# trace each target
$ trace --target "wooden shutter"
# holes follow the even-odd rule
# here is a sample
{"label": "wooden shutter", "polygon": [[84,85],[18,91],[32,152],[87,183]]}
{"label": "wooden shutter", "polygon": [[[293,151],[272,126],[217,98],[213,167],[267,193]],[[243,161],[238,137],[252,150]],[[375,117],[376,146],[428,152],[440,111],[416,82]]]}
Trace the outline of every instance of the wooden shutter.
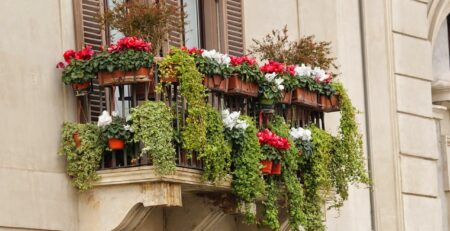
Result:
{"label": "wooden shutter", "polygon": [[[74,5],[75,25],[77,49],[80,49],[87,45],[91,45],[95,51],[99,51],[101,47],[105,45],[105,32],[96,18],[96,15],[104,10],[104,4],[103,0],[74,0]],[[97,121],[100,114],[106,107],[104,95],[104,90],[98,84],[94,83],[93,88],[93,92],[89,95],[88,99],[83,102],[84,114],[84,118],[80,118],[81,121],[87,120],[93,121]]]}
{"label": "wooden shutter", "polygon": [[[173,18],[174,23],[171,25],[171,30],[168,35],[168,42],[166,47],[165,45],[165,51],[167,51],[170,46],[179,47],[183,46],[184,44],[184,40],[183,31],[179,29],[177,25],[179,21],[179,20],[183,20],[183,17],[181,13],[180,17],[182,18],[178,18],[175,14]],[[181,0],[166,0],[165,3],[166,4],[170,6],[178,7],[182,12],[182,4]]]}
{"label": "wooden shutter", "polygon": [[226,0],[225,18],[226,32],[227,50],[230,55],[240,56],[244,54],[244,36],[243,21],[243,17],[242,0]]}

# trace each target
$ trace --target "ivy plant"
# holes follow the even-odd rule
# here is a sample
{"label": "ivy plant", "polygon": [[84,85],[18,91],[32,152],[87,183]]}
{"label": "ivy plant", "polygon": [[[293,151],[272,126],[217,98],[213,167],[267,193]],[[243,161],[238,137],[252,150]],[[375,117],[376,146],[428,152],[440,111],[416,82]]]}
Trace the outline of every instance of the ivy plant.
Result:
{"label": "ivy plant", "polygon": [[268,227],[273,230],[279,230],[280,226],[279,220],[278,217],[279,210],[278,205],[278,195],[280,191],[278,188],[279,186],[274,178],[274,176],[268,176],[267,180],[266,193],[267,191],[266,200],[262,202],[265,208],[263,216],[262,224]]}
{"label": "ivy plant", "polygon": [[[104,148],[105,148],[104,144],[101,140],[101,130],[94,124],[80,124],[67,122],[63,124],[62,133],[62,140],[60,148],[60,154],[66,156],[67,160],[67,165],[66,170],[71,179],[74,186],[81,191],[84,191],[91,188],[93,183],[99,179],[99,177],[96,171],[99,167],[100,162]],[[74,139],[74,134],[77,133],[81,142],[79,147],[76,146]]]}
{"label": "ivy plant", "polygon": [[201,152],[206,143],[206,127],[205,123],[206,111],[206,104],[204,99],[206,96],[206,89],[202,82],[203,78],[202,74],[197,70],[194,58],[186,51],[172,47],[170,55],[165,57],[159,64],[159,69],[162,80],[176,76],[180,85],[180,93],[186,100],[188,104],[186,123],[181,132],[182,144],[183,148],[189,152]]}
{"label": "ivy plant", "polygon": [[231,148],[229,143],[225,140],[224,133],[224,128],[222,122],[221,116],[219,112],[210,106],[207,106],[206,109],[206,144],[203,150],[199,154],[199,158],[203,160],[204,166],[203,173],[204,179],[214,182],[220,180],[227,175],[230,168],[231,160]]}
{"label": "ivy plant", "polygon": [[173,135],[174,133],[172,124],[173,120],[173,115],[169,108],[162,102],[148,101],[137,107],[132,109],[131,114],[132,125],[131,126],[134,131],[134,139],[136,143],[140,141],[143,143],[142,154],[147,154],[152,160],[158,174],[163,175],[175,173],[175,149],[172,143]]}

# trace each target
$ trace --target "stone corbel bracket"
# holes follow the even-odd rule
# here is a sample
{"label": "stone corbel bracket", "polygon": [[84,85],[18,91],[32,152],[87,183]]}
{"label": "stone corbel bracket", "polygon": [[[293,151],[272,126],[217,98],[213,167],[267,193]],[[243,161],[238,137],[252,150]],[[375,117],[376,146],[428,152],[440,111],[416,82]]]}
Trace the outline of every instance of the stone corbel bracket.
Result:
{"label": "stone corbel bracket", "polygon": [[175,175],[163,176],[158,176],[152,166],[139,167],[99,171],[101,178],[94,186],[94,188],[79,195],[79,230],[117,231],[122,230],[132,230],[140,224],[134,221],[149,215],[152,207],[159,206],[182,206],[182,191],[228,191],[230,188],[230,179],[227,179],[220,183],[214,184],[203,182],[201,178],[201,171],[183,168],[177,168]]}

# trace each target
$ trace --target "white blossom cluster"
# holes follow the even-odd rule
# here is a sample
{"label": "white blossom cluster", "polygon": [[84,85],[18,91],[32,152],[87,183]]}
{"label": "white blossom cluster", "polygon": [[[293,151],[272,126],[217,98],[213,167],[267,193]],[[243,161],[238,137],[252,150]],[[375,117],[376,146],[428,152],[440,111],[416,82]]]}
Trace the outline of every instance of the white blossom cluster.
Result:
{"label": "white blossom cluster", "polygon": [[[112,117],[116,117],[118,116],[118,112],[116,111],[111,112],[112,116],[107,112],[109,111],[103,111],[101,115],[99,116],[97,124],[98,127],[104,127],[112,123]],[[133,130],[129,124],[125,124],[127,125],[124,125],[124,129],[128,131],[133,132]],[[128,122],[128,118],[127,116],[127,120]]]}
{"label": "white blossom cluster", "polygon": [[304,141],[310,141],[312,137],[311,135],[311,131],[307,129],[304,129],[300,127],[296,128],[291,128],[290,132],[289,132],[290,134],[295,140],[300,139]]}
{"label": "white blossom cluster", "polygon": [[296,76],[304,76],[313,78],[317,79],[321,82],[322,82],[332,77],[331,74],[332,73],[327,72],[319,67],[315,67],[313,70],[310,66],[306,66],[305,64],[301,64],[300,66],[297,65],[294,70]]}
{"label": "white blossom cluster", "polygon": [[222,119],[224,126],[228,129],[232,130],[233,128],[245,130],[248,126],[248,125],[245,120],[243,120],[239,119],[240,113],[239,111],[235,111],[230,113],[229,109],[226,109],[222,111]]}
{"label": "white blossom cluster", "polygon": [[276,73],[268,73],[266,74],[265,75],[265,79],[269,82],[274,82],[278,90],[282,91],[283,89],[284,91],[284,85],[282,84],[284,80],[281,78],[277,78],[276,79],[277,75]]}
{"label": "white blossom cluster", "polygon": [[213,49],[214,50],[205,50],[202,54],[203,57],[213,60],[220,64],[224,64],[228,66],[230,64],[231,60],[231,59],[227,54],[223,54]]}

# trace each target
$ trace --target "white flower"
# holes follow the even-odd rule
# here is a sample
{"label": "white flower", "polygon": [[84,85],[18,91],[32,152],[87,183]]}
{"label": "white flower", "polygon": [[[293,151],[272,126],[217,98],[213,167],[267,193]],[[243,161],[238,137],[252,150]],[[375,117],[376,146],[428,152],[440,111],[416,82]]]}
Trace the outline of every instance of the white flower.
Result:
{"label": "white flower", "polygon": [[249,125],[245,122],[247,121],[241,120],[238,119],[236,123],[235,128],[245,130],[248,126]]}
{"label": "white flower", "polygon": [[312,73],[311,67],[307,66],[304,64],[300,65],[302,66],[296,66],[295,69],[294,67],[295,75],[300,76],[309,76],[307,77],[311,76],[311,71]]}
{"label": "white flower", "polygon": [[318,81],[324,81],[328,76],[325,71],[318,67],[315,67],[313,71],[312,72],[313,76],[318,79],[320,80]]}
{"label": "white flower", "polygon": [[278,90],[283,91],[284,89],[284,85],[279,85],[277,86]]}
{"label": "white flower", "polygon": [[102,116],[99,116],[97,125],[100,127],[103,127],[110,124],[112,122],[112,118],[107,111],[103,111],[101,115]]}
{"label": "white flower", "polygon": [[202,53],[202,57],[204,57],[215,61],[220,64],[224,64],[228,66],[230,64],[231,60],[231,59],[228,55],[220,53],[213,49],[214,50],[206,50]]}
{"label": "white flower", "polygon": [[236,121],[239,117],[240,115],[240,111],[236,111],[232,112],[229,116],[232,120]]}
{"label": "white flower", "polygon": [[284,90],[284,85],[281,84],[285,81],[281,78],[278,78],[274,80],[275,83],[277,87],[277,89],[281,91]]}
{"label": "white flower", "polygon": [[300,139],[302,139],[304,141],[310,141],[312,137],[311,135],[311,131],[307,129],[304,129],[300,127],[296,128],[291,128],[290,133],[290,134],[295,140]]}
{"label": "white flower", "polygon": [[124,125],[124,129],[131,132],[135,132],[134,131],[131,126],[127,124],[128,125]]}
{"label": "white flower", "polygon": [[114,117],[117,117],[119,115],[117,111],[114,111],[110,114]]}
{"label": "white flower", "polygon": [[269,73],[265,74],[265,77],[268,82],[272,82],[275,78],[277,74],[275,73]]}
{"label": "white flower", "polygon": [[224,111],[223,109],[221,113],[222,115],[222,119],[223,119],[229,116],[230,114],[230,113],[229,109],[224,109]]}

